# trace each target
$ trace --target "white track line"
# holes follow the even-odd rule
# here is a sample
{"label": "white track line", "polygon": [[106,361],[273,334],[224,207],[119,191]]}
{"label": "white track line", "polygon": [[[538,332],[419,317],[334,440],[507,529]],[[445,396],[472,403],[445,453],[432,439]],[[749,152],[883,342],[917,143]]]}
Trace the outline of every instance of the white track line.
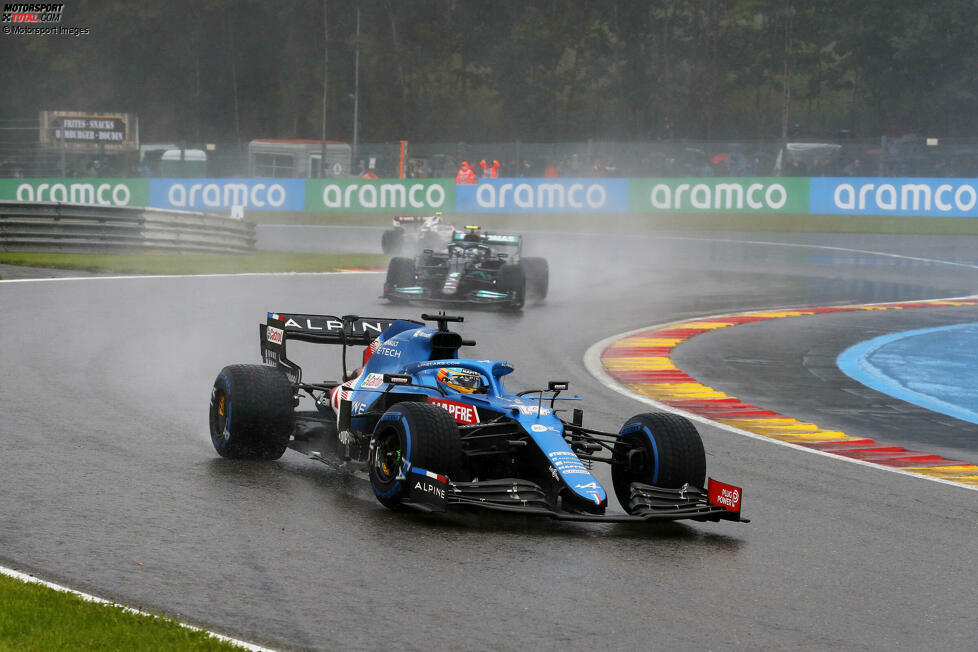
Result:
{"label": "white track line", "polygon": [[662,236],[662,239],[693,241],[701,240],[713,242],[750,244],[772,246],[780,246],[792,248],[808,248],[891,258],[973,269],[978,269],[978,265],[935,259],[882,252],[825,245],[820,245],[800,243],[789,243],[734,239],[702,238],[683,236]]}
{"label": "white track line", "polygon": [[300,276],[318,276],[364,274],[381,274],[381,271],[358,270],[356,271],[309,272],[281,272],[265,273],[261,272],[241,273],[197,274],[151,275],[90,276],[82,277],[54,277],[19,279],[0,279],[0,283],[19,283],[65,281],[117,280],[148,279],[203,278],[245,277],[268,276],[274,277],[279,276],[287,277]]}
{"label": "white track line", "polygon": [[86,601],[108,606],[119,608],[128,613],[149,617],[157,617],[169,620],[187,629],[204,633],[213,638],[250,650],[258,652],[275,652],[271,649],[263,647],[223,635],[169,618],[117,603],[50,582],[38,578],[0,565],[0,574],[28,583],[38,584],[57,591],[73,594]]}
{"label": "white track line", "polygon": [[[661,410],[682,415],[691,420],[735,434],[753,439],[783,446],[837,460],[974,491],[978,491],[978,487],[915,473],[896,468],[834,454],[764,436],[714,421],[703,416],[682,410],[631,391],[608,375],[600,361],[601,352],[615,341],[641,332],[673,326],[693,321],[712,321],[735,315],[748,315],[752,312],[769,312],[779,310],[798,310],[799,308],[773,308],[746,312],[744,311],[684,319],[635,329],[607,337],[589,347],[585,353],[584,362],[587,369],[601,384],[618,393]],[[932,300],[937,301],[975,300],[978,295]],[[907,303],[907,300],[873,304],[861,303],[851,305],[884,305]]]}

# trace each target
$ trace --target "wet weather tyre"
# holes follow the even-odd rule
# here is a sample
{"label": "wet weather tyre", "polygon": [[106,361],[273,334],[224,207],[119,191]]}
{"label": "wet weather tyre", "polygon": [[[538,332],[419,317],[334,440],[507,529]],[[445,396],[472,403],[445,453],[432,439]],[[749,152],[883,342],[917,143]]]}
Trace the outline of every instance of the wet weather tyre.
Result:
{"label": "wet weather tyre", "polygon": [[502,266],[499,271],[499,279],[496,287],[501,291],[508,293],[510,297],[507,307],[511,310],[518,310],[522,309],[525,303],[526,289],[526,279],[523,268],[519,265],[515,264],[508,264]]}
{"label": "wet weather tyre", "polygon": [[384,254],[396,254],[400,252],[403,246],[404,236],[403,230],[399,229],[386,229],[382,235],[382,250]]}
{"label": "wet weather tyre", "polygon": [[526,280],[526,294],[528,299],[537,301],[541,301],[545,299],[547,295],[549,286],[549,268],[548,261],[544,258],[531,257],[522,259],[521,264],[523,266]]}
{"label": "wet weather tyre", "polygon": [[415,275],[415,267],[414,260],[410,258],[400,257],[395,257],[389,261],[387,273],[387,284],[390,288],[414,286],[416,284]]}
{"label": "wet weather tyre", "polygon": [[294,393],[291,383],[282,371],[268,365],[230,365],[221,370],[213,385],[209,414],[211,440],[218,453],[223,457],[235,459],[259,459],[272,460],[280,458],[286,449],[294,428]]}
{"label": "wet weather tyre", "polygon": [[704,448],[699,434],[692,422],[681,416],[669,413],[644,413],[632,417],[621,428],[618,441],[614,448],[611,472],[614,489],[619,502],[625,510],[630,512],[629,499],[631,482],[639,482],[667,488],[679,488],[687,483],[698,488],[703,486],[706,465]]}
{"label": "wet weather tyre", "polygon": [[405,467],[419,468],[446,476],[450,479],[459,477],[462,455],[457,425],[449,413],[443,408],[425,403],[409,401],[398,403],[387,410],[377,423],[371,439],[368,463],[368,472],[372,488],[379,502],[388,508],[398,509],[409,494],[410,488],[405,477]]}

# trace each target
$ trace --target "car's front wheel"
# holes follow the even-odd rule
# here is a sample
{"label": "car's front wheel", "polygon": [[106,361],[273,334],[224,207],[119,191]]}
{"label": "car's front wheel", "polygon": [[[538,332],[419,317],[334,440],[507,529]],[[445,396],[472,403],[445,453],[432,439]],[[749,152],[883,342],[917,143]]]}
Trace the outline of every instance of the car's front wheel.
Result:
{"label": "car's front wheel", "polygon": [[506,264],[500,268],[497,286],[500,291],[505,292],[509,295],[509,300],[507,304],[507,308],[514,311],[522,309],[525,303],[526,289],[526,280],[523,269],[519,264]]}
{"label": "car's front wheel", "polygon": [[372,488],[379,502],[388,508],[398,509],[411,490],[406,477],[409,468],[420,468],[450,478],[458,478],[462,456],[457,425],[445,409],[425,403],[409,401],[399,403],[388,409],[378,422],[371,438],[368,462],[368,472]]}
{"label": "car's front wheel", "polygon": [[521,259],[521,264],[524,269],[526,280],[526,289],[528,298],[537,301],[543,301],[547,296],[549,285],[549,267],[548,262],[545,258],[531,257]]}
{"label": "car's front wheel", "polygon": [[225,458],[272,460],[280,458],[288,446],[294,427],[294,393],[291,383],[281,370],[265,365],[231,365],[224,368],[217,377],[212,388],[209,415],[211,440],[217,452]]}
{"label": "car's front wheel", "polygon": [[705,476],[705,453],[701,438],[693,423],[684,417],[675,414],[661,412],[639,414],[628,420],[621,428],[618,440],[614,446],[611,472],[614,489],[620,505],[630,513],[630,487],[634,481],[666,488],[679,488],[686,484],[702,488]]}

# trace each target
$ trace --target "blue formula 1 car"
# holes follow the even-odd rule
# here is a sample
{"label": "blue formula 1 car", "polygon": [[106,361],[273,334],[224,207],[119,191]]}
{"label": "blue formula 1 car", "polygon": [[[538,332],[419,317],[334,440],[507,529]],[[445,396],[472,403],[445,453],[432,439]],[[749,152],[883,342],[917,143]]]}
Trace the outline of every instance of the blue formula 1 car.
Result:
{"label": "blue formula 1 car", "polygon": [[[740,520],[741,489],[712,480],[704,490],[705,456],[700,436],[691,422],[671,413],[643,413],[628,419],[616,434],[584,427],[582,410],[557,407],[581,397],[564,397],[566,382],[551,381],[546,389],[513,393],[504,389],[503,378],[514,370],[507,361],[459,359],[459,348],[476,344],[447,329],[450,322],[463,322],[463,317],[421,315],[437,328],[410,320],[271,313],[259,329],[263,365],[232,365],[221,370],[212,389],[209,418],[212,441],[219,455],[230,458],[278,459],[288,447],[335,467],[366,473],[377,499],[386,507],[438,512],[467,507],[545,516],[563,520],[611,521],[692,519],[701,521]],[[286,344],[292,340],[343,345],[344,382],[305,382],[301,368],[287,357]],[[591,470],[594,462],[609,464],[614,492],[626,513],[607,513],[608,494]],[[362,367],[347,373],[346,362],[348,346],[364,346]],[[315,409],[297,410],[303,393],[312,398]]]}

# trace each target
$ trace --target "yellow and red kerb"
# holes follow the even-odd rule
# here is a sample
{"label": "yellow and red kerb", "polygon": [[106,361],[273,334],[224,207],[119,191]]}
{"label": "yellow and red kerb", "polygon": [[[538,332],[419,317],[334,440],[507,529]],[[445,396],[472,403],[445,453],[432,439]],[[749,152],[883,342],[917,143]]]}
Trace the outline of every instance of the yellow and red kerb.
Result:
{"label": "yellow and red kerb", "polygon": [[601,362],[608,375],[632,391],[678,409],[699,415],[716,422],[766,437],[828,453],[900,469],[904,471],[970,486],[978,487],[978,466],[848,435],[841,431],[825,430],[817,425],[755,406],[700,383],[675,366],[669,354],[677,345],[699,334],[731,326],[774,319],[840,312],[905,309],[978,305],[978,300],[934,300],[919,302],[752,312],[686,322],[630,335],[613,343],[601,353]]}

